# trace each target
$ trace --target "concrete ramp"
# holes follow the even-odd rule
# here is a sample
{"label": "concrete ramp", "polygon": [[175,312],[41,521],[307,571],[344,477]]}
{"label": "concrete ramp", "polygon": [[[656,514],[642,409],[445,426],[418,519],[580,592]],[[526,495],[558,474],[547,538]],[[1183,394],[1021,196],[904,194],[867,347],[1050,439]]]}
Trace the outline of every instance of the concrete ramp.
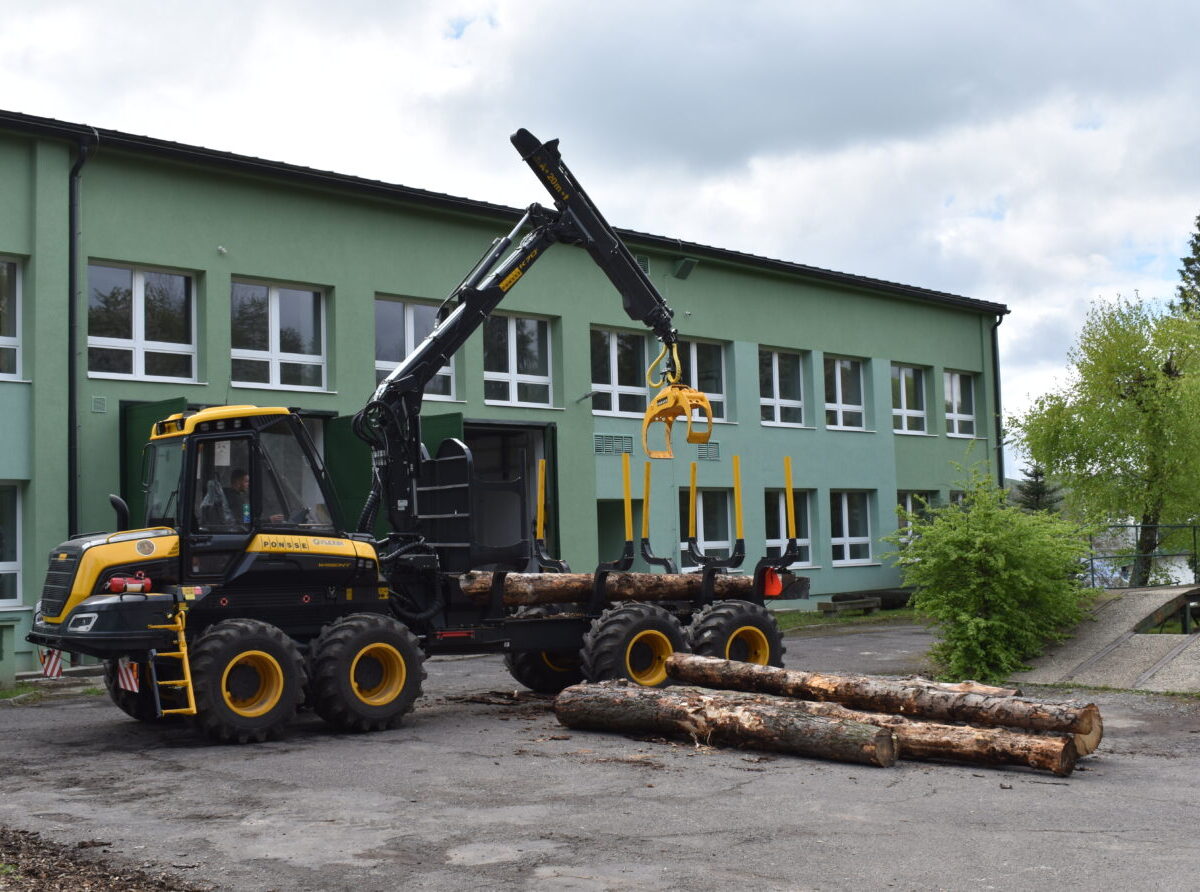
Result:
{"label": "concrete ramp", "polygon": [[1031,671],[1014,674],[1013,681],[1020,683],[1064,683],[1154,691],[1177,691],[1200,692],[1200,635],[1141,634],[1135,630],[1141,622],[1168,603],[1190,593],[1200,594],[1200,589],[1192,585],[1121,591],[1096,607],[1091,619],[1080,624],[1072,637],[1033,661]]}

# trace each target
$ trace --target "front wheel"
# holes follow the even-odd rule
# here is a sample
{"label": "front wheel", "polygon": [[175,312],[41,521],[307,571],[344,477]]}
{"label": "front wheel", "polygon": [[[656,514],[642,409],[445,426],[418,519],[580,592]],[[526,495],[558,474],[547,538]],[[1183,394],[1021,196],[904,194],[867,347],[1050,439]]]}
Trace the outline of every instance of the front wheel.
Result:
{"label": "front wheel", "polygon": [[130,717],[142,722],[154,722],[160,719],[154,700],[151,677],[148,668],[148,664],[145,660],[135,662],[138,682],[138,692],[133,692],[120,687],[118,681],[118,660],[104,660],[104,684],[110,698],[115,705]]}
{"label": "front wheel", "polygon": [[191,650],[191,669],[197,709],[196,722],[205,735],[219,742],[236,743],[258,742],[280,735],[299,707],[306,679],[303,661],[295,642],[278,628],[257,620],[231,619],[213,625],[201,635]]}
{"label": "front wheel", "polygon": [[667,683],[666,660],[673,652],[688,652],[686,637],[678,620],[664,608],[653,604],[634,602],[625,602],[605,611],[595,620],[585,637],[582,651],[583,671],[589,681],[625,678],[646,687],[661,687]]}
{"label": "front wheel", "polygon": [[422,652],[415,636],[400,621],[378,614],[354,614],[340,619],[325,628],[312,646],[312,699],[314,710],[328,723],[339,730],[357,732],[379,731],[396,726],[421,694],[422,681],[425,677]]}

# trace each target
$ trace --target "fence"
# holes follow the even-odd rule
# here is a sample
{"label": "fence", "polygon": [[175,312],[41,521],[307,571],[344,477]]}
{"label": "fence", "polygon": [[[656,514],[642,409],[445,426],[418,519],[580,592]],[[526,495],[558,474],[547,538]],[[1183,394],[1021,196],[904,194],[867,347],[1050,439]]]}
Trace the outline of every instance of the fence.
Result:
{"label": "fence", "polygon": [[[1192,584],[1200,584],[1197,558],[1198,524],[1166,524],[1147,526],[1132,524],[1120,524],[1107,527],[1105,533],[1091,537],[1091,555],[1089,559],[1089,577],[1091,587],[1110,588],[1130,588],[1130,573],[1136,560],[1140,557],[1151,559],[1150,585],[1160,582],[1185,583],[1183,578],[1174,578],[1176,574],[1190,575]],[[1142,529],[1154,529],[1161,549],[1145,555],[1138,555],[1136,544]]]}

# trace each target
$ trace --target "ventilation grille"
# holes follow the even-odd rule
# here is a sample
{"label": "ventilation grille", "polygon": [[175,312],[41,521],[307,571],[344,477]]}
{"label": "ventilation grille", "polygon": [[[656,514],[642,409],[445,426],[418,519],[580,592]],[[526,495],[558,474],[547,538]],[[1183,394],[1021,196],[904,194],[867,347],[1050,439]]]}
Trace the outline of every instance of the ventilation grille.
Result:
{"label": "ventilation grille", "polygon": [[596,455],[614,455],[633,452],[633,436],[595,434],[594,439],[594,450]]}
{"label": "ventilation grille", "polygon": [[647,255],[635,255],[635,260],[644,273],[649,274],[649,259]]}
{"label": "ventilation grille", "polygon": [[720,447],[719,443],[710,442],[706,444],[699,444],[697,447],[697,458],[701,461],[720,461]]}

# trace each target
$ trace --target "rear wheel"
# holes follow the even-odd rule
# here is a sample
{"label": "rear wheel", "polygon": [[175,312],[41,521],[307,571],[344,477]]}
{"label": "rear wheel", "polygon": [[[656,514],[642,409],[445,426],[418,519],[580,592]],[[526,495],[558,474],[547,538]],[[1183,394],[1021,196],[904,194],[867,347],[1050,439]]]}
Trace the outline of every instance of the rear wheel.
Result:
{"label": "rear wheel", "polygon": [[702,655],[762,665],[782,667],[785,649],[780,631],[773,615],[765,607],[741,600],[724,600],[713,603],[697,612],[688,628],[688,638],[693,652]]}
{"label": "rear wheel", "polygon": [[421,685],[424,678],[423,657],[417,638],[400,621],[378,614],[355,614],[340,619],[326,627],[312,646],[312,699],[314,710],[328,723],[339,730],[361,732],[382,730],[396,726],[421,694]]}
{"label": "rear wheel", "polygon": [[197,710],[196,723],[207,736],[220,742],[238,743],[257,742],[279,736],[296,711],[302,699],[306,677],[302,658],[294,641],[276,627],[256,620],[234,619],[218,623],[204,632],[191,649],[191,665]]}
{"label": "rear wheel", "polygon": [[688,646],[684,632],[678,620],[662,607],[648,603],[626,602],[606,610],[597,618],[584,638],[582,653],[584,675],[591,681],[625,678],[647,687],[658,687],[667,684],[666,661],[673,652],[688,652]]}
{"label": "rear wheel", "polygon": [[[505,665],[514,680],[535,692],[553,694],[583,680],[583,674],[580,655],[577,651],[563,650],[531,650],[510,652],[505,655]],[[523,619],[549,617],[561,612],[558,608],[550,606],[521,607],[515,614],[515,618]]]}

